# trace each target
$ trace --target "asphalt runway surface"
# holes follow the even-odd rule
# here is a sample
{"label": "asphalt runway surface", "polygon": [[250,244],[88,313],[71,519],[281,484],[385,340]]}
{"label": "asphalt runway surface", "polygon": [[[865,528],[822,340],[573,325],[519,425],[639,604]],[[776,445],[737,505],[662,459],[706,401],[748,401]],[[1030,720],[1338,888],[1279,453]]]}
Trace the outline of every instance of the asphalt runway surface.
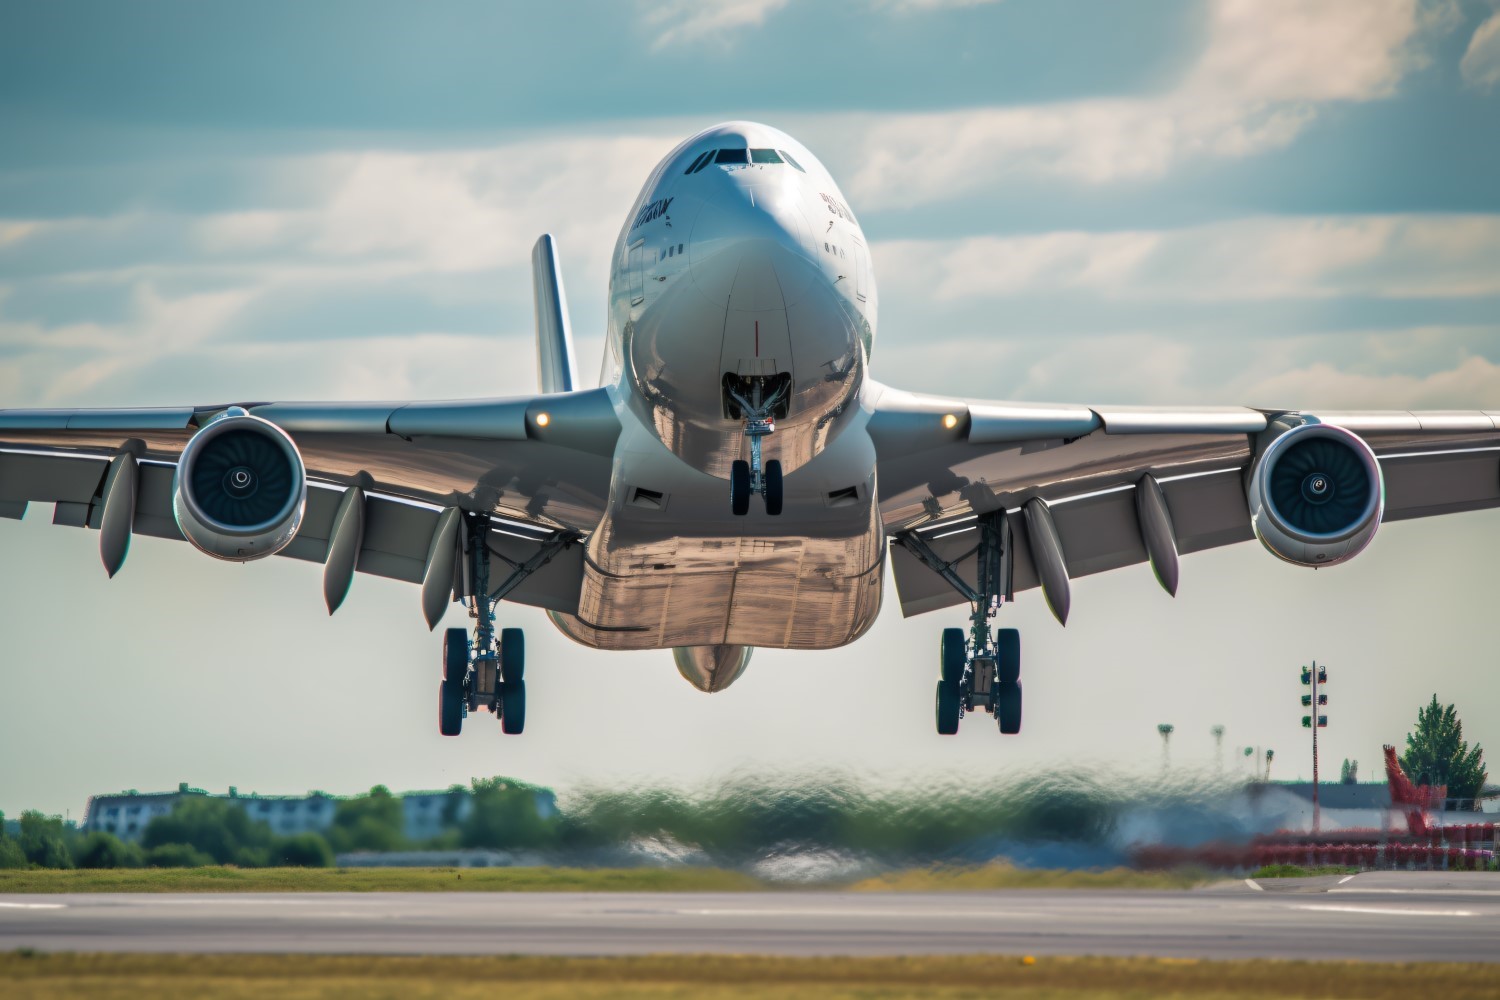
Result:
{"label": "asphalt runway surface", "polygon": [[1024,890],[941,893],[861,893],[806,891],[747,893],[523,893],[81,894],[0,896],[0,950],[30,947],[49,951],[603,955],[662,953],[752,953],[786,955],[880,955],[953,953],[1140,955],[1170,957],[1500,962],[1500,875],[1469,873],[1367,873],[1352,877],[1227,883],[1194,891]]}

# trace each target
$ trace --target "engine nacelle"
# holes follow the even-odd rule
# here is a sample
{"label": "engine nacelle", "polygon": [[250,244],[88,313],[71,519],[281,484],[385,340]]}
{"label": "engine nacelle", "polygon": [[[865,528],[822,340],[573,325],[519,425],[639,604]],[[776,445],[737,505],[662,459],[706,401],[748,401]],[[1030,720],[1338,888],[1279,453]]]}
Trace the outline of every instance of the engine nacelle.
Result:
{"label": "engine nacelle", "polygon": [[199,550],[222,560],[245,562],[275,554],[287,546],[298,531],[304,514],[307,492],[304,463],[292,439],[279,427],[234,406],[223,415],[209,422],[191,438],[181,454],[173,482],[173,514],[185,537]]}
{"label": "engine nacelle", "polygon": [[1274,439],[1257,461],[1250,479],[1247,498],[1256,536],[1271,553],[1286,561],[1301,566],[1328,566],[1350,559],[1364,549],[1374,537],[1384,512],[1384,486],[1380,465],[1365,440],[1343,428],[1311,422],[1291,428]]}

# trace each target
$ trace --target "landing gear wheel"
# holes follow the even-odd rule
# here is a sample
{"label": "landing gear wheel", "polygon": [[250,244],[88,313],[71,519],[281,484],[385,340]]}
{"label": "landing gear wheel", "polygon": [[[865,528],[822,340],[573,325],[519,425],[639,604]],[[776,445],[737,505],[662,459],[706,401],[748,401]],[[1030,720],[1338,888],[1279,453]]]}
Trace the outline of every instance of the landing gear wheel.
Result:
{"label": "landing gear wheel", "polygon": [[999,629],[996,634],[996,661],[999,682],[1003,685],[1019,682],[1021,662],[1019,629]]}
{"label": "landing gear wheel", "polygon": [[966,662],[966,642],[964,631],[959,628],[948,628],[943,630],[940,642],[940,676],[946,682],[952,685],[956,690],[961,681]]}
{"label": "landing gear wheel", "polygon": [[450,628],[445,630],[443,646],[443,676],[445,680],[461,687],[469,667],[469,649],[467,631],[462,628]]}
{"label": "landing gear wheel", "polygon": [[524,631],[519,628],[503,628],[500,634],[499,649],[501,676],[502,682],[506,684],[521,682],[524,678],[525,656]]}
{"label": "landing gear wheel", "polygon": [[1022,716],[1022,688],[1020,682],[1002,683],[997,688],[995,714],[1001,734],[1014,735],[1020,733]]}
{"label": "landing gear wheel", "polygon": [[782,467],[779,460],[771,460],[766,463],[764,471],[765,483],[765,502],[767,514],[771,516],[779,516],[783,509],[783,480]]}
{"label": "landing gear wheel", "polygon": [[439,697],[439,725],[440,733],[445,736],[457,736],[461,732],[463,717],[463,691],[462,684],[444,680],[440,682]]}
{"label": "landing gear wheel", "polygon": [[749,462],[742,460],[736,460],[732,463],[730,482],[731,503],[732,513],[736,516],[743,516],[748,514],[750,499],[750,473]]}
{"label": "landing gear wheel", "polygon": [[941,680],[937,682],[936,695],[936,727],[939,735],[955,735],[959,727],[961,700],[958,684]]}
{"label": "landing gear wheel", "polygon": [[502,732],[508,735],[518,735],[524,731],[526,708],[526,697],[525,684],[522,679],[502,684],[500,692],[500,709]]}

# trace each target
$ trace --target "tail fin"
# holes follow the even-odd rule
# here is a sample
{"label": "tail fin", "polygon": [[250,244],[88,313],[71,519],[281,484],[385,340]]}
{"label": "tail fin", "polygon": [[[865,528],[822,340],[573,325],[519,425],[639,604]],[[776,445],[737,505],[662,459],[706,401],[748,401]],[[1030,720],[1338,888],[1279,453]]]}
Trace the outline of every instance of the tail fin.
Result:
{"label": "tail fin", "polygon": [[571,329],[565,293],[554,238],[549,234],[544,234],[537,240],[532,253],[535,316],[537,340],[540,391],[547,393],[571,391],[578,388]]}

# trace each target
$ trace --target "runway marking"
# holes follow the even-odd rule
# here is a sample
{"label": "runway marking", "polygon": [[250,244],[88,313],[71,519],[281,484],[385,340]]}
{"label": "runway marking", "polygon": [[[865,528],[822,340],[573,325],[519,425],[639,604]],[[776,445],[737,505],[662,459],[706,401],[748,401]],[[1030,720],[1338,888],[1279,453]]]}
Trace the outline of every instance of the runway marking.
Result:
{"label": "runway marking", "polygon": [[1341,879],[1338,884],[1341,885],[1353,879],[1356,876],[1351,874]]}
{"label": "runway marking", "polygon": [[1259,885],[1254,879],[1246,878],[1244,881],[1247,886],[1256,891],[1265,891],[1263,886]]}
{"label": "runway marking", "polygon": [[54,903],[30,903],[0,902],[0,908],[21,909],[61,909],[66,908],[66,904]]}
{"label": "runway marking", "polygon": [[1356,913],[1398,916],[1474,917],[1479,915],[1476,911],[1460,910],[1433,910],[1389,907],[1364,907],[1340,905],[1312,904],[1294,905],[1290,908],[1310,911]]}
{"label": "runway marking", "polygon": [[1500,899],[1500,891],[1494,890],[1451,888],[1426,888],[1414,889],[1392,888],[1372,888],[1351,888],[1345,889],[1333,888],[1326,891],[1330,894],[1378,894],[1461,895],[1490,897]]}
{"label": "runway marking", "polygon": [[1062,920],[1064,915],[1032,911],[1010,910],[962,910],[944,909],[924,910],[902,909],[865,910],[855,909],[740,909],[714,908],[710,909],[680,909],[653,911],[632,911],[641,915],[668,916],[775,917],[856,917],[876,919],[923,917],[949,918],[953,917],[1022,918],[1029,920]]}

